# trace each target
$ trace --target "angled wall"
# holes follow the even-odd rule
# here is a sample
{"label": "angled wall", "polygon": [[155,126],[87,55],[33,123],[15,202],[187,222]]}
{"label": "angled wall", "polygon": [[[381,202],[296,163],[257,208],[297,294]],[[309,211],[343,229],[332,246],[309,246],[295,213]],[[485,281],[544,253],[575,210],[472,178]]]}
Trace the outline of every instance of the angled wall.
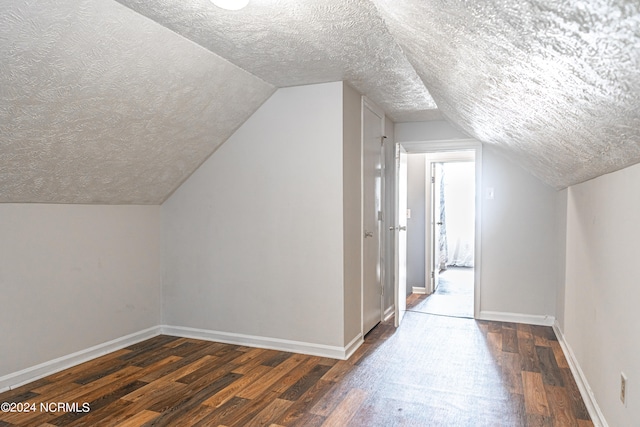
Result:
{"label": "angled wall", "polygon": [[[637,221],[640,216],[640,196],[638,190],[640,179],[640,165],[636,165],[571,187],[568,191],[566,235],[566,275],[564,299],[563,332],[603,414],[610,426],[635,426],[640,418],[640,394],[638,385],[640,378],[640,319],[637,315],[637,306],[640,299],[640,287],[638,283],[638,243],[640,239],[640,228]],[[621,371],[628,375],[626,406],[619,400]]]}
{"label": "angled wall", "polygon": [[353,327],[345,324],[345,300],[350,308],[360,297],[344,286],[359,286],[359,278],[345,261],[345,250],[349,245],[345,224],[352,228],[358,222],[353,215],[345,215],[345,193],[357,191],[354,185],[345,181],[344,161],[353,162],[353,154],[343,146],[343,138],[353,132],[343,129],[343,82],[280,89],[210,158],[162,205],[163,253],[163,322],[185,333],[208,334],[215,337],[292,345],[299,351],[314,352],[341,349],[355,337],[345,337],[345,332],[353,333]]}

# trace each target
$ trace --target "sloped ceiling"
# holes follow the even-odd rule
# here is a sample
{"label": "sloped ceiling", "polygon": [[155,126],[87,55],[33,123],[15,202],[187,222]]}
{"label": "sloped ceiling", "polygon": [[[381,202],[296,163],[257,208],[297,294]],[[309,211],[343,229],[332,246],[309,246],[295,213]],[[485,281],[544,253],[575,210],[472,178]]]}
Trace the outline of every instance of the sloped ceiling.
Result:
{"label": "sloped ceiling", "polygon": [[123,4],[222,56],[251,73],[279,87],[293,86],[342,80],[346,80],[361,93],[369,95],[394,121],[424,120],[439,116],[437,107],[424,84],[390,33],[372,2],[360,0],[254,0],[242,11],[226,11],[215,6],[208,0],[117,0]]}
{"label": "sloped ceiling", "polygon": [[67,0],[1,2],[0,7],[0,202],[91,203],[120,204],[159,204],[179,185],[269,97],[276,88],[218,56],[113,1]]}
{"label": "sloped ceiling", "polygon": [[640,162],[640,6],[636,0],[569,0],[561,2],[541,0],[252,0],[244,10],[233,12],[219,9],[206,0],[92,0],[49,0],[0,3],[0,202],[111,203],[160,203],[260,106],[277,87],[345,80],[381,106],[396,121],[428,120],[443,117],[483,143],[492,144],[548,184],[560,188]]}
{"label": "sloped ceiling", "polygon": [[410,60],[446,118],[482,142],[494,145],[546,183],[561,188],[640,162],[640,3],[636,0],[484,0],[475,2],[460,0],[374,0],[388,27]]}

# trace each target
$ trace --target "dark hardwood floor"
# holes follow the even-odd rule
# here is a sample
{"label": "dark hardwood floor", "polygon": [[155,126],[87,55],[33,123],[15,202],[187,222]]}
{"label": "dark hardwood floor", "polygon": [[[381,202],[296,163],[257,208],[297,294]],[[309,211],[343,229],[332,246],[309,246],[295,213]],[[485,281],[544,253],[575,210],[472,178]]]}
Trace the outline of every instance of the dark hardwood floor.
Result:
{"label": "dark hardwood floor", "polygon": [[[0,412],[0,426],[290,426],[549,426],[593,426],[552,328],[544,327],[453,318],[408,312],[401,328],[396,331],[391,322],[380,324],[366,337],[365,344],[347,361],[166,336],[159,336],[1,394],[0,402],[20,402],[22,406],[35,404],[35,411],[23,413]],[[58,402],[78,405],[69,412],[39,406]]]}

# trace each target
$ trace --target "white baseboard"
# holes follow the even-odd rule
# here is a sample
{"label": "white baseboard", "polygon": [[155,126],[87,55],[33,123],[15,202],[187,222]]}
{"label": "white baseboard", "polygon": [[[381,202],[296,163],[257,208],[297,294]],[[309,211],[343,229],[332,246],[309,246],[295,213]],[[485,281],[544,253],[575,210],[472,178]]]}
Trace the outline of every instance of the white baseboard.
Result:
{"label": "white baseboard", "polygon": [[245,346],[278,350],[331,358],[336,359],[346,360],[363,342],[361,334],[344,347],[319,344],[289,340],[225,332],[184,327],[163,325],[161,328],[163,334],[182,337],[198,339]]}
{"label": "white baseboard", "polygon": [[156,326],[85,349],[77,352],[54,359],[4,376],[0,377],[0,392],[16,388],[20,386],[85,362],[156,336],[161,333],[161,328]]}
{"label": "white baseboard", "polygon": [[417,294],[427,294],[426,287],[418,287],[414,286],[413,288],[412,286],[412,293]]}
{"label": "white baseboard", "polygon": [[278,350],[346,360],[363,344],[363,337],[360,333],[355,337],[344,347],[326,345],[279,339],[190,328],[163,325],[150,328],[125,336],[67,355],[9,374],[0,377],[0,392],[10,390],[47,376],[129,346],[161,334],[200,339],[225,343]]}
{"label": "white baseboard", "polygon": [[567,342],[556,320],[553,325],[554,331],[558,339],[560,345],[566,357],[569,366],[590,416],[595,427],[609,427],[598,405],[595,397],[581,368],[571,348]]}
{"label": "white baseboard", "polygon": [[386,321],[390,319],[395,313],[395,304],[392,304],[391,306],[386,309],[385,310],[383,314],[383,321]]}
{"label": "white baseboard", "polygon": [[555,317],[548,315],[531,315],[527,314],[503,312],[485,311],[481,311],[478,320],[485,320],[527,324],[547,326],[553,326],[555,322]]}
{"label": "white baseboard", "polygon": [[357,333],[359,334],[349,343],[345,346],[345,356],[343,360],[346,360],[350,358],[355,352],[364,342],[363,337],[361,333]]}

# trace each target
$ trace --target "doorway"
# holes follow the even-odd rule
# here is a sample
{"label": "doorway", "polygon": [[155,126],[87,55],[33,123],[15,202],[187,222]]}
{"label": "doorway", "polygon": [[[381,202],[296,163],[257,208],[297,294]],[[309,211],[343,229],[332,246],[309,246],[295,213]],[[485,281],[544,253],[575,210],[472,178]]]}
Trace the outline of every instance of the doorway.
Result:
{"label": "doorway", "polygon": [[475,204],[475,152],[471,150],[450,152],[426,153],[425,159],[425,294],[430,295],[417,305],[413,306],[411,310],[432,314],[456,317],[474,318],[475,216],[476,211]]}
{"label": "doorway", "polygon": [[[406,310],[450,316],[474,318],[480,313],[481,275],[481,243],[481,200],[479,196],[481,186],[482,146],[475,140],[459,140],[445,143],[440,141],[407,143],[400,144],[407,150],[409,159],[408,178],[409,187],[408,196],[409,201],[407,211],[408,223]],[[466,230],[453,229],[461,220],[452,216],[461,204],[455,196],[466,195],[466,204],[462,204],[463,213],[469,214],[464,223]],[[461,191],[455,178],[462,175],[466,188]],[[441,218],[441,208],[449,218],[449,226],[447,231],[447,218]],[[462,174],[454,170],[459,168],[466,169]],[[402,295],[396,294],[396,302],[402,299]],[[397,181],[394,190],[399,191]],[[454,195],[446,195],[453,190]]]}

